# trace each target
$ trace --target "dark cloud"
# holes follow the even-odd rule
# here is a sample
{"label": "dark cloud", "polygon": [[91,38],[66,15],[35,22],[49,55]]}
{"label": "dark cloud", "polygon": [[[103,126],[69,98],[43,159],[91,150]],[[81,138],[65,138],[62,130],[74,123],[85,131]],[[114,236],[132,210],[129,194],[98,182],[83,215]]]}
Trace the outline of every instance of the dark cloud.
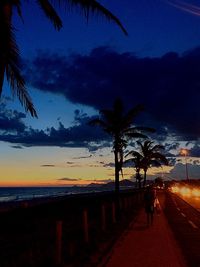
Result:
{"label": "dark cloud", "polygon": [[114,168],[115,166],[116,165],[112,162],[108,163],[107,163],[103,165],[104,167],[109,168]]}
{"label": "dark cloud", "polygon": [[176,150],[180,147],[180,143],[176,142],[172,142],[174,143],[165,143],[165,150],[168,151],[172,150]]}
{"label": "dark cloud", "polygon": [[13,147],[11,148],[19,149],[23,149],[23,147],[19,145],[14,145],[10,147]]}
{"label": "dark cloud", "polygon": [[98,164],[104,165],[106,163],[103,161],[97,161]]}
{"label": "dark cloud", "polygon": [[168,165],[171,166],[175,166],[175,165],[177,161],[178,160],[174,157],[170,157],[172,158],[168,158]]}
{"label": "dark cloud", "polygon": [[[95,151],[98,149],[107,145],[110,146],[109,138],[100,128],[96,127],[90,128],[92,127],[88,125],[88,121],[93,118],[87,117],[83,118],[85,119],[80,120],[78,124],[68,128],[65,128],[63,124],[60,121],[57,129],[53,127],[49,128],[45,130],[39,130],[31,128],[25,127],[25,131],[21,132],[10,133],[10,131],[7,131],[0,134],[0,141],[4,141],[26,147],[37,146],[47,146],[70,147],[81,147],[86,148],[90,151]],[[91,154],[88,156],[78,158],[85,158],[93,156]]]}
{"label": "dark cloud", "polygon": [[57,180],[60,181],[78,181],[82,179],[69,178],[61,178]]}
{"label": "dark cloud", "polygon": [[2,102],[0,104],[0,132],[13,133],[21,133],[27,128],[22,120],[22,119],[26,118],[26,115],[23,113],[19,112],[15,110],[7,109],[6,107],[6,103]]}
{"label": "dark cloud", "polygon": [[193,160],[193,164],[195,165],[199,165],[200,164],[200,160]]}
{"label": "dark cloud", "polygon": [[181,139],[188,140],[194,140],[200,135],[200,131],[198,119],[200,116],[200,111],[198,108],[200,96],[200,47],[181,55],[171,52],[159,58],[139,58],[131,53],[119,53],[107,47],[100,47],[93,49],[89,55],[73,55],[69,57],[65,57],[57,54],[40,53],[30,64],[26,71],[26,77],[30,84],[36,88],[43,91],[60,94],[74,103],[79,103],[91,106],[97,109],[106,108],[110,106],[115,96],[121,96],[128,107],[139,103],[143,103],[150,115],[151,123],[159,126],[161,124],[166,126],[167,128],[158,129],[161,137],[166,135],[168,131]]}
{"label": "dark cloud", "polygon": [[73,159],[80,159],[91,158],[92,157],[91,153],[89,156],[83,156],[77,157],[73,157]]}
{"label": "dark cloud", "polygon": [[40,165],[40,167],[55,167],[55,165],[51,164],[42,164],[44,165]]}
{"label": "dark cloud", "polygon": [[198,143],[197,143],[190,149],[189,153],[191,157],[200,157],[200,144]]}

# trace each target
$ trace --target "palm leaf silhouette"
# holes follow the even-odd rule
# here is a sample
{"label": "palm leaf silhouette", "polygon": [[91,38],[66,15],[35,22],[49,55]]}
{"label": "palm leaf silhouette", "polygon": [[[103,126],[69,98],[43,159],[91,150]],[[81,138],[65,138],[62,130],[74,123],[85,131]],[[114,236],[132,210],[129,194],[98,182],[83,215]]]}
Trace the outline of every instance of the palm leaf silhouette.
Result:
{"label": "palm leaf silhouette", "polygon": [[[15,8],[19,17],[23,19],[21,8],[22,1],[18,0],[5,0],[0,2],[0,36],[1,40],[0,45],[0,96],[3,88],[4,78],[5,75],[14,95],[17,95],[21,103],[25,108],[33,117],[37,117],[36,111],[29,95],[26,88],[25,81],[21,73],[20,58],[20,54],[19,49],[17,45],[14,32],[15,32],[15,28],[12,24],[12,13]],[[34,1],[28,1],[31,2],[36,2],[42,10],[47,18],[49,19],[54,26],[56,30],[60,30],[62,26],[62,21],[55,8],[56,5],[62,7],[64,4],[65,10],[72,8],[77,7],[83,11],[83,13],[87,20],[90,14],[99,15],[103,16],[109,21],[113,22],[119,26],[126,36],[127,32],[118,18],[102,5],[95,0],[37,0]]]}

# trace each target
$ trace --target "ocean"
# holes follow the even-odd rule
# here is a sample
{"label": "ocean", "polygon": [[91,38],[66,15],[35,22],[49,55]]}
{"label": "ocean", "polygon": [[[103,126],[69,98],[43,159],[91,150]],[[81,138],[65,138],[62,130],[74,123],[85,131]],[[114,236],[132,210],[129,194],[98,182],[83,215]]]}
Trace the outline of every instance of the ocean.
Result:
{"label": "ocean", "polygon": [[51,197],[55,197],[67,195],[77,193],[82,193],[87,190],[83,188],[82,189],[77,191],[77,189],[73,187],[0,187],[0,202],[20,201],[25,200],[29,200],[39,198]]}

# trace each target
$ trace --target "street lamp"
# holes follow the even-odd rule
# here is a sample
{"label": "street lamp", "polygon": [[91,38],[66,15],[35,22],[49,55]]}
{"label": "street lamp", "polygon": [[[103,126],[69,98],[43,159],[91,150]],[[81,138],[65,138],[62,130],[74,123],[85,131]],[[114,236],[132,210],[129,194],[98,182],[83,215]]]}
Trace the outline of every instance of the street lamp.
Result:
{"label": "street lamp", "polygon": [[186,180],[189,181],[188,170],[187,160],[188,150],[186,149],[181,149],[180,151],[180,155],[185,156],[185,161],[186,175]]}

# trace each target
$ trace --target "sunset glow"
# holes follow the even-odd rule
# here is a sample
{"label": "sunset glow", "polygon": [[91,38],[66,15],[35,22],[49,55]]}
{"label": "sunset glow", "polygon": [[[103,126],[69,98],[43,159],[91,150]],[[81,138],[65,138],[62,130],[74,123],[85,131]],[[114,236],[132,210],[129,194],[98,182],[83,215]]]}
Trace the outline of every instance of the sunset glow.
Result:
{"label": "sunset glow", "polygon": [[[147,170],[147,180],[153,180],[158,177],[168,180],[178,180],[185,179],[187,166],[189,179],[200,179],[200,161],[199,122],[200,112],[197,108],[199,104],[200,92],[195,88],[199,82],[200,57],[199,39],[200,41],[199,27],[200,23],[199,19],[200,7],[193,1],[169,0],[150,5],[148,0],[122,2],[117,0],[108,3],[108,9],[114,13],[128,32],[128,38],[114,21],[107,21],[104,16],[99,20],[95,14],[90,17],[88,23],[81,12],[68,12],[64,9],[56,9],[63,22],[63,28],[58,32],[39,7],[37,1],[21,1],[22,21],[15,9],[12,18],[13,28],[23,67],[21,71],[26,83],[27,90],[37,111],[38,118],[33,118],[21,105],[17,97],[13,97],[5,75],[0,105],[0,165],[1,171],[0,186],[47,186],[59,186],[95,183],[103,183],[114,179],[115,170],[112,137],[101,129],[89,126],[89,121],[99,117],[101,110],[112,108],[115,98],[121,98],[126,112],[131,108],[141,104],[145,107],[136,117],[132,126],[146,127],[156,129],[156,133],[147,135],[150,140],[165,147],[165,153],[170,162],[169,166],[160,168],[152,167]],[[135,166],[127,166],[123,168],[124,177],[119,179],[131,179],[135,181]],[[128,145],[123,151],[134,149],[139,138],[128,139]],[[37,17],[33,24],[32,17]],[[142,177],[145,172],[141,171]]]}

